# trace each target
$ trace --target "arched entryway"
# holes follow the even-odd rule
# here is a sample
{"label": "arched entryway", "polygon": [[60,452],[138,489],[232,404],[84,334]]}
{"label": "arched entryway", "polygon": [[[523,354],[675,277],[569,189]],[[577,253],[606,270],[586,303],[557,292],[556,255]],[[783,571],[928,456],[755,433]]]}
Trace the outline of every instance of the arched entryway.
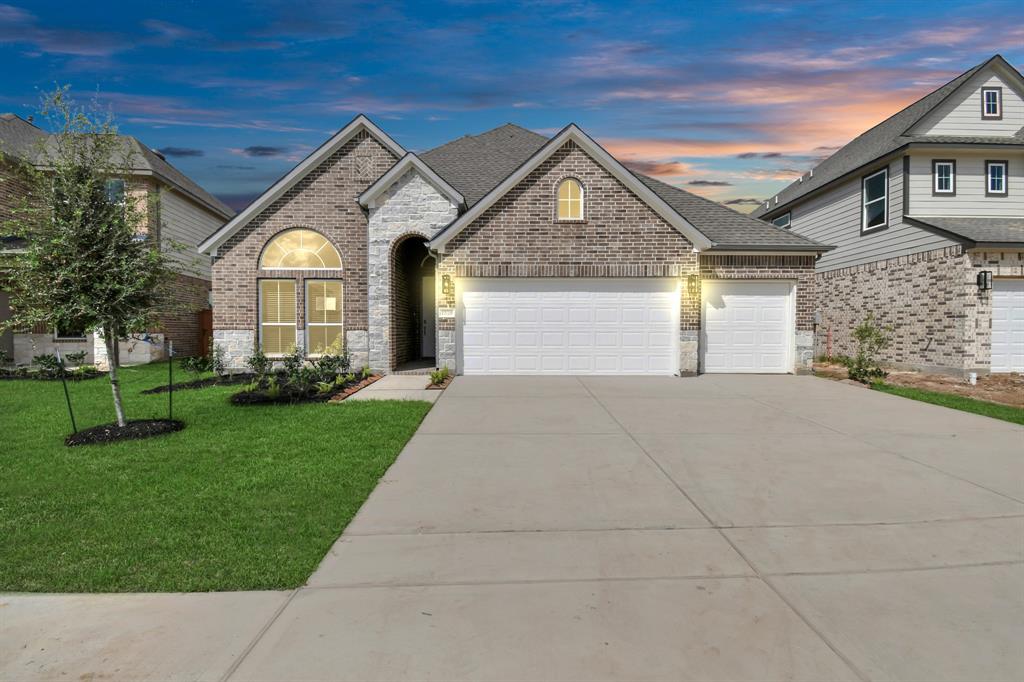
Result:
{"label": "arched entryway", "polygon": [[409,235],[395,243],[392,249],[390,268],[391,275],[390,294],[390,365],[393,371],[433,366],[436,353],[436,327],[434,299],[435,260],[429,253],[426,239],[418,235]]}

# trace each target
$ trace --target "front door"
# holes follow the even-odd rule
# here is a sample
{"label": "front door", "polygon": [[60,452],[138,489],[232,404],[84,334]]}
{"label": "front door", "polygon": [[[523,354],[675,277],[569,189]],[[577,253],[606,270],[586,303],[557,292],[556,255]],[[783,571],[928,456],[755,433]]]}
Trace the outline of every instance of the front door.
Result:
{"label": "front door", "polygon": [[435,357],[436,322],[435,317],[435,277],[424,277],[422,281],[421,330],[421,357],[428,358]]}

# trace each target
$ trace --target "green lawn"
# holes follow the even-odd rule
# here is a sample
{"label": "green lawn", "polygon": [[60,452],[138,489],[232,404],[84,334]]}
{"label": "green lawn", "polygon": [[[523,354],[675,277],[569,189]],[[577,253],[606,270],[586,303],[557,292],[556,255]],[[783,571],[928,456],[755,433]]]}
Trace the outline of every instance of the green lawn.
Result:
{"label": "green lawn", "polygon": [[[0,591],[192,591],[290,588],[303,584],[430,410],[427,402],[366,401],[294,406],[234,407],[226,401],[239,386],[180,391],[174,394],[174,416],[188,424],[183,431],[146,440],[69,448],[61,443],[71,429],[60,382],[2,381],[0,389]],[[122,382],[129,419],[166,417],[167,394],[143,396],[140,391],[166,381],[166,364],[124,369]],[[114,421],[109,384],[104,378],[69,384],[80,428]]]}
{"label": "green lawn", "polygon": [[880,383],[872,386],[875,390],[912,399],[986,416],[993,418],[1024,425],[1024,409],[975,399],[957,395]]}

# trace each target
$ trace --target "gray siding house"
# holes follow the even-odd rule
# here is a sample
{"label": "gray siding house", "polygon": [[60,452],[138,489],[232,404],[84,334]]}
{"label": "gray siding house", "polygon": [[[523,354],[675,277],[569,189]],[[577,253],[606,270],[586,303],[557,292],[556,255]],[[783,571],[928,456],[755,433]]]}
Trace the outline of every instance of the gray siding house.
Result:
{"label": "gray siding house", "polygon": [[815,340],[817,353],[853,354],[852,330],[869,312],[891,330],[892,343],[884,359],[891,365],[953,374],[1024,371],[1024,80],[1018,70],[997,54],[862,134],[754,211],[754,216],[836,248],[822,256],[816,264],[817,301],[821,317]]}

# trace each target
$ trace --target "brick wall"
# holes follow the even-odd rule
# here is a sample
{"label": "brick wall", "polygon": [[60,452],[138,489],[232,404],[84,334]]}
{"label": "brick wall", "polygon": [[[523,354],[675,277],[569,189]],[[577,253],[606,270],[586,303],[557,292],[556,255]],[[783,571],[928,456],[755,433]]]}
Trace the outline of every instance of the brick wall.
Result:
{"label": "brick wall", "polygon": [[214,330],[255,330],[257,323],[257,280],[260,276],[293,278],[297,280],[299,325],[303,325],[304,278],[338,278],[338,271],[273,271],[261,273],[258,269],[259,256],[267,242],[277,233],[291,227],[313,228],[327,237],[341,254],[344,285],[343,315],[346,329],[367,330],[367,218],[355,198],[395,163],[395,157],[367,132],[360,132],[221,246],[213,267]]}
{"label": "brick wall", "polygon": [[169,311],[161,315],[153,331],[164,334],[166,338],[174,342],[175,355],[183,357],[202,354],[199,342],[200,332],[199,311],[209,307],[210,281],[178,274],[171,286]]}
{"label": "brick wall", "polygon": [[1024,276],[1024,254],[1018,252],[971,250],[955,246],[817,274],[818,301],[824,317],[815,343],[818,354],[826,353],[828,332],[831,328],[833,354],[852,355],[857,350],[851,332],[871,312],[882,326],[890,328],[891,345],[883,352],[882,360],[890,365],[959,374],[969,371],[988,371],[991,342],[991,292],[981,292],[976,284],[977,271],[984,269],[992,270],[996,276]]}

